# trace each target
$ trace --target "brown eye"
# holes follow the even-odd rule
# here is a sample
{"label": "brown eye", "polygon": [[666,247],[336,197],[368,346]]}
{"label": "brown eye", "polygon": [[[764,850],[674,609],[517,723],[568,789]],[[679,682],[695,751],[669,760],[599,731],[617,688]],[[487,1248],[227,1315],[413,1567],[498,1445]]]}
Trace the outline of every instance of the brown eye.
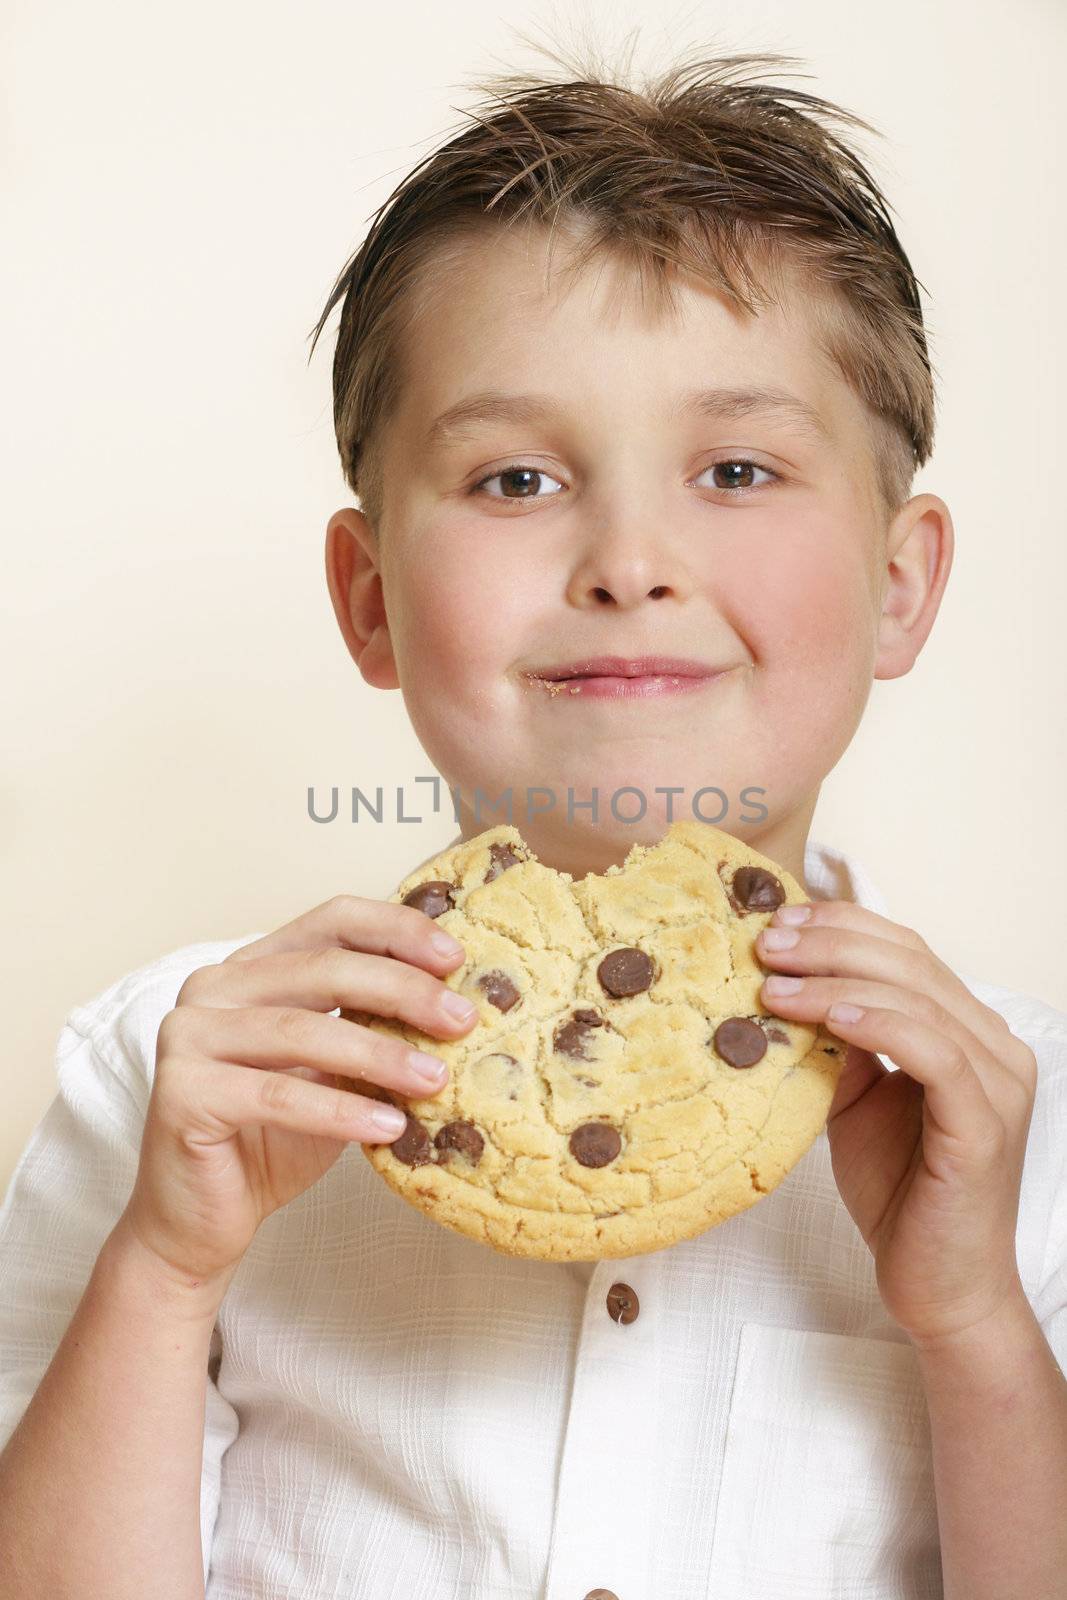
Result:
{"label": "brown eye", "polygon": [[[559,483],[542,470],[519,464],[513,464],[483,479],[474,488],[487,492],[491,498],[517,499],[522,498],[552,498],[551,494],[543,495],[536,492],[543,482]],[[484,486],[498,480],[505,486],[502,493],[490,493]]]}
{"label": "brown eye", "polygon": [[712,487],[730,491],[742,491],[763,486],[754,480],[754,474],[762,473],[767,480],[774,480],[777,475],[753,461],[744,459],[717,462],[705,470],[713,475],[722,475],[721,479],[717,478]]}

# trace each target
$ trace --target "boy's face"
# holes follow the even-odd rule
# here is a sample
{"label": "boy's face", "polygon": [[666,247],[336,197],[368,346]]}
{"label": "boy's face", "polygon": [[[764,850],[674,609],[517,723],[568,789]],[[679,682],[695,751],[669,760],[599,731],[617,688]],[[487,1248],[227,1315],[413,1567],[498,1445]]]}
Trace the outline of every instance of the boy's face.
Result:
{"label": "boy's face", "polygon": [[[404,393],[381,445],[386,504],[380,548],[363,516],[348,508],[330,519],[330,589],[350,647],[369,683],[400,688],[424,750],[464,803],[463,836],[509,819],[494,802],[510,786],[514,821],[544,862],[579,875],[621,860],[633,842],[654,843],[673,817],[692,817],[691,796],[711,785],[698,811],[802,875],[803,846],[821,782],[851,741],[875,677],[907,672],[933,621],[950,562],[951,526],[944,503],[929,495],[914,498],[889,526],[876,494],[870,435],[863,407],[813,344],[800,293],[750,319],[694,278],[675,279],[677,313],[641,304],[635,279],[612,260],[598,260],[571,284],[544,283],[546,232],[492,233],[463,247],[464,265],[440,277],[406,346]],[[681,691],[606,699],[569,682],[553,693],[531,673],[599,655],[688,657],[716,673]],[[461,400],[488,389],[542,400],[543,419],[485,418],[427,437],[434,420]],[[715,414],[682,408],[687,393],[712,389],[783,391],[817,412],[823,429],[782,408]],[[526,790],[550,790],[556,806],[535,818],[526,811]],[[338,560],[337,525],[355,534]],[[599,790],[598,818],[584,806]]]}

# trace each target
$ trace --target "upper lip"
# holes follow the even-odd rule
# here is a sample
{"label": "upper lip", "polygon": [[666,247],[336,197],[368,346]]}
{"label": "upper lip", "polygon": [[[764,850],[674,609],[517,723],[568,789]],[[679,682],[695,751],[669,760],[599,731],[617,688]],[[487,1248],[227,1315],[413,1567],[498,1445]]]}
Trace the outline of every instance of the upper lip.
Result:
{"label": "upper lip", "polygon": [[635,677],[649,675],[663,675],[693,677],[709,676],[721,670],[707,663],[695,660],[656,655],[636,658],[625,658],[614,656],[595,657],[560,665],[531,669],[528,676],[553,681],[576,677],[601,676]]}

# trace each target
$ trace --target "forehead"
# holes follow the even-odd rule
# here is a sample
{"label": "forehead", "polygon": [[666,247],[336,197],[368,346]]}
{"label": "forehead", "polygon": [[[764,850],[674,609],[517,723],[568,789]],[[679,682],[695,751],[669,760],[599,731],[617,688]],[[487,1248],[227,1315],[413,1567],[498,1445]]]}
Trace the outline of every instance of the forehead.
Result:
{"label": "forehead", "polygon": [[422,429],[459,400],[483,390],[566,391],[571,384],[584,393],[664,395],[705,386],[774,390],[791,394],[840,427],[852,397],[817,341],[811,286],[788,268],[753,267],[771,299],[751,315],[697,275],[669,266],[670,297],[659,292],[651,271],[604,250],[574,272],[574,236],[539,225],[509,228],[493,224],[446,242],[428,258],[410,289],[409,317],[398,356],[403,374],[397,420]]}

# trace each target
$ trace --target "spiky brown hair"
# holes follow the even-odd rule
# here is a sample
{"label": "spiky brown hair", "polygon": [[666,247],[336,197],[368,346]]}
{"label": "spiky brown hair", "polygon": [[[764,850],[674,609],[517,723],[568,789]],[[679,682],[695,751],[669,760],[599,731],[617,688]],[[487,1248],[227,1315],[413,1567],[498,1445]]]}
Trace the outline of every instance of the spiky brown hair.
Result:
{"label": "spiky brown hair", "polygon": [[598,65],[545,51],[568,75],[559,81],[530,72],[475,78],[469,85],[485,94],[449,139],[416,165],[374,214],[363,242],[339,275],[311,337],[312,351],[334,306],[344,297],[333,365],[334,427],[344,475],[376,532],[383,518],[384,488],[378,444],[403,384],[402,336],[417,316],[427,284],[472,229],[531,222],[579,230],[584,242],[568,265],[575,274],[600,251],[619,257],[671,304],[668,263],[699,276],[750,315],[774,299],[784,271],[800,273],[816,343],[868,409],[876,485],[889,515],[907,501],[914,472],[930,458],[936,398],[917,281],[890,220],[888,203],[854,150],[828,126],[835,121],[882,134],[853,113],[803,91],[760,82],[761,76],[800,64],[799,58],[763,53],[685,59],[635,89]]}

